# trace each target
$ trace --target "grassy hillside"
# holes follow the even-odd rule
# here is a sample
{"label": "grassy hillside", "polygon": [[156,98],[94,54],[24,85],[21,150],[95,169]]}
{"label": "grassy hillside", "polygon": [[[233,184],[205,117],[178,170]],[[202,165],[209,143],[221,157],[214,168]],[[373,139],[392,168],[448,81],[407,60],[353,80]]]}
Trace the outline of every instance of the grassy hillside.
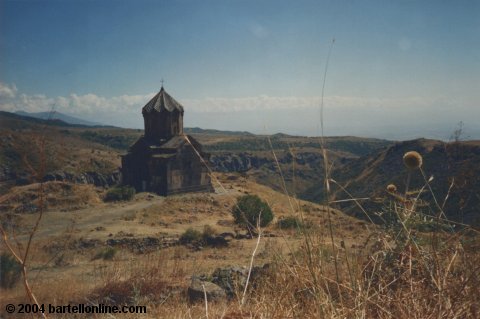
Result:
{"label": "grassy hillside", "polygon": [[[418,139],[404,142],[400,142],[376,153],[356,159],[350,159],[332,171],[332,177],[350,192],[352,196],[356,198],[370,197],[370,200],[362,202],[366,209],[372,214],[371,218],[375,218],[374,213],[380,212],[391,201],[385,189],[388,184],[395,184],[400,192],[404,192],[409,181],[409,192],[419,190],[426,185],[426,180],[433,178],[429,183],[435,197],[429,192],[425,192],[420,197],[428,203],[424,208],[425,214],[436,215],[440,214],[440,208],[435,204],[436,200],[449,219],[469,224],[480,225],[480,183],[478,177],[480,173],[480,142],[476,141],[447,143],[433,140]],[[412,172],[408,181],[408,172],[402,162],[402,156],[408,151],[417,151],[423,156],[422,172],[418,171]],[[324,199],[324,187],[319,183],[307,191],[304,198],[320,202]],[[334,185],[332,199],[340,200],[350,197],[346,193]],[[344,209],[354,215],[365,217],[356,205],[343,205]]]}
{"label": "grassy hillside", "polygon": [[[435,176],[431,186],[438,200],[443,201],[448,192],[449,197],[444,206],[448,216],[462,222],[477,223],[480,200],[478,178],[479,142],[447,143],[430,140],[419,140],[395,143],[383,140],[352,137],[326,137],[328,159],[332,164],[330,171],[331,177],[345,187],[355,197],[368,197],[372,199],[363,203],[371,212],[380,212],[389,199],[384,190],[387,184],[394,183],[402,190],[406,182],[406,171],[399,160],[407,150],[416,150],[425,157],[424,173],[429,176]],[[108,175],[117,171],[120,165],[120,157],[144,131],[109,127],[89,127],[67,124],[60,121],[46,121],[3,112],[0,115],[0,184],[4,190],[13,185],[26,183],[32,174],[25,164],[29,163],[35,168],[40,158],[41,136],[45,136],[46,162],[45,173],[58,171],[76,175],[88,172],[95,172]],[[202,143],[205,150],[211,153],[211,166],[213,170],[224,172],[239,172],[259,183],[280,191],[284,191],[303,199],[319,202],[324,201],[324,167],[319,138],[301,137],[278,134],[271,136],[254,135],[246,132],[226,132],[196,128],[186,130]],[[420,189],[425,183],[421,174],[412,174],[410,189]],[[355,216],[364,216],[355,205],[342,205],[343,209]],[[331,193],[332,199],[343,200],[347,194],[335,187]],[[432,215],[437,210],[430,206],[426,210]],[[427,195],[425,200],[430,202],[434,199]]]}
{"label": "grassy hillside", "polygon": [[[26,168],[25,161],[35,163],[38,159],[38,148],[41,136],[45,136],[46,153],[50,155],[45,172],[60,171],[76,175],[92,171],[110,175],[120,167],[120,156],[126,153],[129,147],[139,138],[144,131],[111,127],[89,127],[78,125],[71,125],[58,120],[46,121],[1,111],[0,116],[0,182],[10,180],[9,185],[26,182],[31,173]],[[212,170],[248,172],[256,181],[277,189],[281,189],[279,166],[286,181],[288,191],[299,195],[321,178],[322,162],[318,138],[300,137],[278,134],[270,137],[251,134],[247,132],[224,132],[215,130],[191,129],[186,128],[186,132],[192,135],[202,143],[206,151],[212,153]],[[367,154],[392,143],[387,141],[352,137],[333,137],[327,139],[330,156],[339,161]],[[277,155],[278,164],[274,161]],[[234,165],[227,165],[233,161]]]}
{"label": "grassy hillside", "polygon": [[[238,174],[214,174],[217,188],[216,193],[175,195],[167,198],[145,193],[138,194],[130,202],[102,203],[104,193],[90,185],[81,186],[56,182],[47,182],[41,191],[39,184],[17,187],[7,196],[0,196],[0,204],[10,205],[10,211],[0,215],[2,226],[10,234],[15,233],[16,249],[23,250],[39,215],[41,193],[47,197],[47,205],[31,246],[27,267],[28,280],[39,303],[49,303],[55,306],[88,302],[96,304],[146,306],[145,318],[199,318],[208,316],[215,318],[317,318],[409,318],[414,317],[477,318],[480,282],[478,276],[480,238],[473,230],[452,235],[445,231],[421,232],[411,227],[401,207],[397,211],[406,228],[388,227],[384,228],[350,217],[335,209],[293,199]],[[244,194],[256,194],[269,203],[275,215],[274,222],[262,229],[259,236],[249,237],[245,230],[234,224],[231,212],[237,199]],[[12,288],[0,288],[1,304],[29,303],[21,278]],[[201,280],[209,297],[193,299],[190,290],[195,280]],[[194,241],[224,233],[228,239],[220,246]],[[213,280],[220,289],[231,289],[232,295],[214,296],[210,291]],[[38,209],[28,211],[17,209],[32,201]],[[2,307],[0,314],[5,318],[23,318],[17,314],[7,314]],[[117,318],[139,318],[139,314],[118,314]],[[253,274],[246,285],[245,281],[250,268]],[[286,220],[295,220],[289,227],[283,227]],[[54,318],[68,318],[70,315],[50,315]],[[3,244],[0,253],[9,253]],[[105,314],[97,318],[109,318]]]}
{"label": "grassy hillside", "polygon": [[[47,182],[41,191],[38,184],[16,187],[8,194],[0,197],[0,204],[9,209],[0,213],[0,219],[7,231],[15,231],[17,240],[24,245],[40,211],[39,193],[45,192],[47,200],[41,226],[36,233],[29,265],[29,276],[34,285],[37,298],[43,301],[54,297],[53,303],[81,302],[86,298],[100,302],[110,296],[109,304],[115,303],[120,297],[127,302],[147,303],[149,308],[149,318],[170,318],[164,308],[155,306],[155,301],[164,298],[170,292],[173,298],[166,300],[169,307],[178,307],[174,312],[179,315],[188,304],[184,299],[184,292],[190,283],[190,276],[208,274],[220,267],[247,266],[257,240],[245,237],[246,231],[234,224],[230,213],[238,197],[247,193],[255,194],[270,203],[276,220],[263,230],[265,238],[260,243],[255,261],[259,265],[271,262],[275,255],[287,257],[291,252],[299,250],[303,241],[302,233],[293,226],[288,229],[280,229],[276,222],[286,217],[303,215],[303,223],[325,241],[328,212],[336,217],[332,225],[336,233],[335,238],[354,250],[359,250],[358,241],[368,243],[372,234],[365,222],[357,221],[335,210],[327,211],[326,207],[301,201],[293,203],[294,211],[289,204],[290,199],[286,196],[235,174],[215,174],[215,180],[219,181],[216,193],[179,195],[166,198],[150,194],[138,194],[131,202],[103,203],[104,193],[90,185],[75,185],[57,182]],[[189,228],[202,233],[207,224],[212,234],[231,233],[226,247],[220,247],[182,243],[181,237]],[[15,303],[25,302],[23,286],[19,284],[1,295],[2,302]],[[135,290],[121,288],[135,283],[142,287],[135,298]],[[32,211],[24,210],[26,203],[37,208]],[[163,282],[162,286],[151,287],[156,279]],[[147,282],[139,278],[147,273]],[[112,278],[117,270],[120,277]],[[137,265],[142,267],[132,267],[132,261]],[[2,309],[0,313],[9,319]],[[142,300],[131,300],[138,297]]]}
{"label": "grassy hillside", "polygon": [[[369,196],[370,200],[361,202],[367,215],[385,222],[375,223],[354,218],[359,211],[342,202],[327,206],[297,199],[309,195],[316,200],[322,200],[324,165],[316,139],[283,135],[265,136],[199,131],[194,135],[212,152],[211,165],[219,172],[211,174],[216,192],[163,197],[147,193],[136,194],[131,201],[105,202],[107,189],[87,184],[54,181],[32,183],[26,179],[44,171],[57,171],[75,174],[90,171],[108,174],[115,170],[129,140],[135,140],[143,132],[116,128],[89,128],[0,116],[0,173],[6,184],[0,196],[1,266],[0,304],[31,303],[31,293],[42,304],[63,305],[85,303],[92,304],[145,306],[146,314],[116,314],[117,318],[414,318],[478,318],[480,299],[480,237],[477,229],[436,218],[436,201],[443,207],[442,191],[450,195],[444,207],[450,218],[459,217],[451,212],[464,212],[462,221],[473,222],[478,201],[478,142],[445,144],[437,141],[420,140],[397,143],[347,137],[328,138],[330,148],[327,152],[331,177],[355,196]],[[235,223],[232,213],[238,199],[245,195],[257,195],[269,205],[274,215],[272,223],[251,233]],[[432,190],[422,185],[421,170],[412,171],[407,195],[404,186],[408,175],[402,162],[404,152],[415,150],[423,155],[423,170],[427,180],[433,173]],[[332,199],[350,199],[330,181]],[[23,318],[18,313],[8,314],[3,306],[0,312],[1,318]],[[395,183],[398,189],[386,194],[385,188],[388,183]],[[70,314],[56,314],[51,318],[70,318]],[[20,262],[25,267],[26,277],[22,278]],[[112,316],[100,314],[96,318],[108,318]]]}
{"label": "grassy hillside", "polygon": [[[95,172],[101,174],[111,174],[117,170],[120,165],[119,151],[109,146],[85,137],[85,132],[96,132],[109,131],[116,132],[116,128],[91,128],[75,125],[70,125],[60,121],[48,121],[25,117],[9,113],[3,112],[0,115],[0,191],[5,192],[9,187],[33,182],[36,177],[45,175],[54,172],[59,172],[76,175],[88,172]],[[132,136],[137,133],[127,130],[122,135]]]}

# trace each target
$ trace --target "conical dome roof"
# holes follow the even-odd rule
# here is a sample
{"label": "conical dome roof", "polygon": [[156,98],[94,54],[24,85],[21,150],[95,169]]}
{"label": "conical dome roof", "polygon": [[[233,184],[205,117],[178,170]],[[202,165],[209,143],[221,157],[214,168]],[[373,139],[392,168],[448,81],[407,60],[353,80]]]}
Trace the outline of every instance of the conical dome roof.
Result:
{"label": "conical dome roof", "polygon": [[170,112],[176,111],[183,113],[184,111],[183,106],[167,93],[162,86],[160,92],[155,95],[142,109],[142,113],[160,112],[164,110]]}

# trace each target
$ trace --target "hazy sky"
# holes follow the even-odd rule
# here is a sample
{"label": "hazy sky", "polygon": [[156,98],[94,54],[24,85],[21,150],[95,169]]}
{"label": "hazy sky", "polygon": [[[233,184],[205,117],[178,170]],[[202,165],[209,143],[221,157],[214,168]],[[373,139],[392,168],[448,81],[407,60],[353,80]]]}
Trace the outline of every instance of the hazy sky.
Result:
{"label": "hazy sky", "polygon": [[330,135],[361,135],[402,139],[422,136],[448,138],[458,122],[463,120],[466,136],[480,139],[480,1],[415,1],[300,1],[241,1],[237,0],[201,1],[68,0],[10,1],[0,0],[0,110],[46,111],[53,107],[60,112],[108,124],[129,127],[142,127],[141,107],[160,89],[161,78],[165,79],[165,89],[185,106],[185,124],[191,127],[244,130],[260,133],[318,134],[320,101],[326,60],[331,43],[335,37],[325,87],[325,132]]}

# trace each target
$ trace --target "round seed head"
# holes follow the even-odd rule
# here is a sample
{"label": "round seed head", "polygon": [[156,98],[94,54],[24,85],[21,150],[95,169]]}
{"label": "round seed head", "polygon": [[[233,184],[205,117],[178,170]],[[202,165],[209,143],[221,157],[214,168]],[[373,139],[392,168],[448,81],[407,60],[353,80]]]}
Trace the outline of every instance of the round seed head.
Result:
{"label": "round seed head", "polygon": [[422,157],[418,152],[414,151],[410,151],[406,153],[405,153],[403,157],[403,159],[405,166],[409,169],[413,170],[421,167],[422,165],[422,161],[423,161]]}
{"label": "round seed head", "polygon": [[388,192],[393,193],[397,191],[397,187],[393,184],[389,184],[386,189],[387,189]]}

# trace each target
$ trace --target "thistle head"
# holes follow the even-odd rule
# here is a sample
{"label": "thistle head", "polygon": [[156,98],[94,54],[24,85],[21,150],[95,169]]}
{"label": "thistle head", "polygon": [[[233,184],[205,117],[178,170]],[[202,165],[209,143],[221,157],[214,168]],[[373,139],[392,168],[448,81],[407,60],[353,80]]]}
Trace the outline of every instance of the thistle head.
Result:
{"label": "thistle head", "polygon": [[418,152],[414,151],[410,151],[406,153],[405,153],[403,157],[403,159],[405,166],[409,169],[413,170],[421,167],[423,161],[422,157]]}
{"label": "thistle head", "polygon": [[393,184],[389,184],[386,188],[386,190],[390,193],[395,193],[397,191],[397,187]]}

